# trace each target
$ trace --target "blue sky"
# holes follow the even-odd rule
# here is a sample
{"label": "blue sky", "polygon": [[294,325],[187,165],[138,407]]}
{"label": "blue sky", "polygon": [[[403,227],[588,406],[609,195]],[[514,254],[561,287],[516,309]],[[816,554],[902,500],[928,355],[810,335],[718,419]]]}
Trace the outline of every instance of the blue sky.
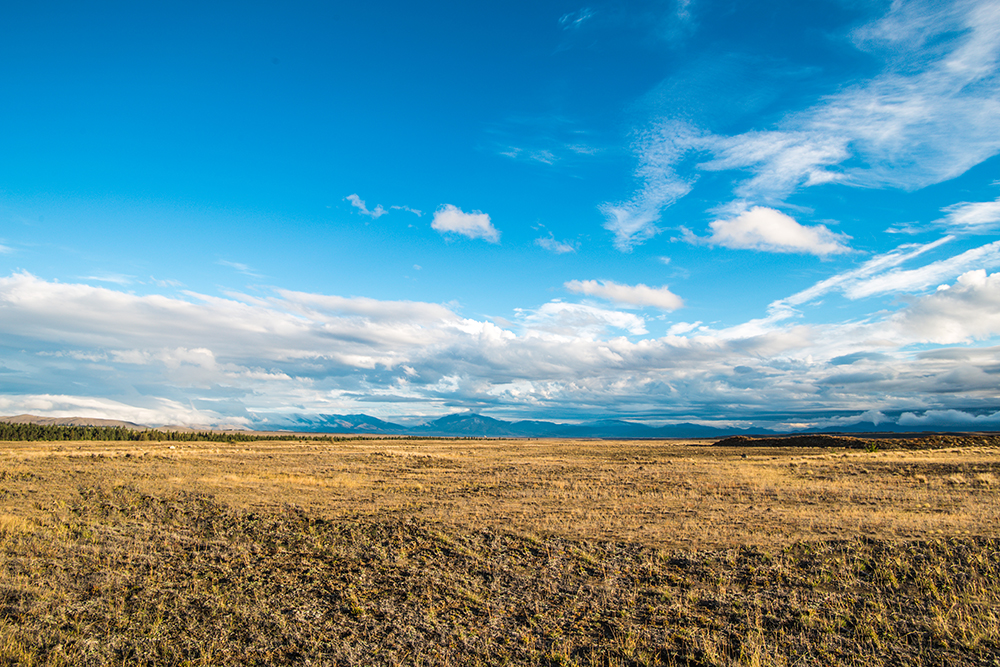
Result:
{"label": "blue sky", "polygon": [[360,413],[410,422],[468,409],[504,419],[581,420],[611,416],[657,423],[677,421],[787,426],[830,425],[863,419],[906,423],[1000,423],[1000,2],[723,2],[683,0],[670,2],[396,3],[23,3],[5,11],[0,63],[0,414],[88,415],[154,423],[268,425],[290,414]]}

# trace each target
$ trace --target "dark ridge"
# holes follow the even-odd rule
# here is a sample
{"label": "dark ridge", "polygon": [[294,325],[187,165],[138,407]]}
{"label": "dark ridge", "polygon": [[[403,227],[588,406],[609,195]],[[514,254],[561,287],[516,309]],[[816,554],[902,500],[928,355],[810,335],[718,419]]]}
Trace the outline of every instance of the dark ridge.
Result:
{"label": "dark ridge", "polygon": [[714,446],[727,447],[791,447],[795,448],[836,447],[859,449],[863,449],[870,446],[871,440],[845,436],[809,434],[810,435],[795,435],[776,437],[753,437],[741,435],[733,436],[717,441]]}
{"label": "dark ridge", "polygon": [[899,434],[894,434],[876,437],[857,437],[850,435],[804,434],[782,436],[754,437],[739,435],[722,439],[716,442],[713,446],[726,447],[822,448],[840,448],[873,450],[890,449],[923,449],[978,446],[1000,447],[1000,434],[993,432],[959,433],[929,433],[925,432],[904,437]]}

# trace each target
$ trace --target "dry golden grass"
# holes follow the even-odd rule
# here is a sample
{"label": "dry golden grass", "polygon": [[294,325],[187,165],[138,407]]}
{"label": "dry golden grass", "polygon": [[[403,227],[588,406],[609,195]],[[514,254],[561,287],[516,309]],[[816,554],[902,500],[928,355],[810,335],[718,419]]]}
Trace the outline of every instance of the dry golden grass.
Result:
{"label": "dry golden grass", "polygon": [[989,440],[967,439],[939,449],[868,451],[862,449],[724,448],[706,442],[526,440],[356,440],[330,443],[308,440],[241,443],[0,443],[0,665],[369,665],[794,665],[1000,665],[1000,547],[995,540],[1000,518],[1000,450]]}
{"label": "dry golden grass", "polygon": [[178,491],[210,494],[227,505],[261,510],[291,504],[325,518],[349,515],[399,515],[472,528],[488,527],[535,535],[597,540],[621,540],[679,548],[785,544],[802,540],[862,537],[890,539],[940,535],[993,535],[1000,522],[1000,448],[978,446],[924,450],[865,451],[837,449],[717,448],[709,442],[526,440],[360,440],[332,443],[301,442],[207,443],[0,443],[0,512],[25,518],[46,516],[41,508],[68,501],[80,486],[128,485],[155,496]]}

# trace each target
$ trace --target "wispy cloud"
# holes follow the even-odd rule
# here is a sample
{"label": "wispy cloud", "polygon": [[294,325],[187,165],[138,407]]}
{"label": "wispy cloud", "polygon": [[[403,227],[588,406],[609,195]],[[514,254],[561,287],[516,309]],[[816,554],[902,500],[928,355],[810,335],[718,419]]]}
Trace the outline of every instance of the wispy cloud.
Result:
{"label": "wispy cloud", "polygon": [[262,277],[257,271],[243,263],[220,259],[216,263],[222,266],[226,266],[246,275],[257,278]]}
{"label": "wispy cloud", "polygon": [[690,19],[690,10],[691,0],[678,0],[677,5],[676,14],[679,20],[686,21]]}
{"label": "wispy cloud", "polygon": [[900,295],[918,294],[933,288],[942,289],[948,281],[968,272],[1000,267],[1000,241],[977,247],[947,258],[934,261],[915,268],[903,269],[902,265],[953,240],[951,235],[926,244],[908,244],[868,260],[859,267],[831,276],[806,289],[769,304],[767,317],[757,321],[756,326],[766,329],[794,316],[796,307],[815,302],[830,293],[837,293],[852,301],[887,294]]}
{"label": "wispy cloud", "polygon": [[851,299],[858,299],[880,294],[893,293],[903,293],[926,289],[936,285],[974,267],[1000,267],[1000,240],[980,247],[971,249],[953,257],[933,262],[918,268],[906,270],[894,269],[877,276],[873,276],[863,281],[854,282],[844,290],[844,295]]}
{"label": "wispy cloud", "polygon": [[577,29],[594,16],[594,10],[586,7],[565,14],[560,17],[558,21],[563,30]]}
{"label": "wispy cloud", "polygon": [[603,204],[600,208],[606,219],[604,227],[614,233],[614,247],[624,252],[629,252],[636,246],[655,236],[660,230],[657,224],[662,210],[690,192],[695,177],[683,178],[675,170],[675,165],[697,139],[698,133],[685,124],[670,124],[639,136],[634,145],[639,164],[636,171],[636,177],[644,183],[643,189],[627,202]]}
{"label": "wispy cloud", "polygon": [[577,242],[567,241],[559,241],[555,239],[551,232],[548,237],[542,237],[535,239],[534,244],[556,254],[563,254],[576,252],[579,245]]}
{"label": "wispy cloud", "polygon": [[987,233],[995,231],[1000,221],[1000,197],[991,202],[961,202],[947,207],[941,211],[947,214],[939,223],[957,232],[964,232]]}
{"label": "wispy cloud", "polygon": [[80,279],[124,285],[131,284],[136,277],[122,274],[108,273],[102,273],[84,277]]}
{"label": "wispy cloud", "polygon": [[814,285],[772,305],[772,308],[781,304],[794,306],[811,302],[831,292],[850,293],[859,293],[869,289],[873,281],[877,281],[889,271],[908,261],[927,253],[954,239],[952,236],[947,236],[926,244],[905,244],[891,251],[869,259],[858,268],[849,270],[818,282]]}
{"label": "wispy cloud", "polygon": [[[858,43],[887,58],[886,70],[875,78],[828,97],[815,106],[785,119],[798,139],[765,157],[739,158],[744,146],[772,140],[781,145],[785,131],[721,138],[726,150],[722,161],[727,168],[751,168],[757,174],[738,188],[740,196],[785,196],[795,184],[812,185],[835,180],[854,185],[914,189],[953,178],[1000,151],[1000,89],[997,85],[997,69],[1000,39],[1000,5],[990,0],[943,3],[929,2],[894,3],[886,16],[856,33]],[[849,157],[855,163],[836,171],[825,170],[828,165],[846,163]],[[925,46],[933,39],[935,48]]]}
{"label": "wispy cloud", "polygon": [[703,323],[700,321],[690,323],[686,322],[680,322],[673,324],[668,328],[667,333],[668,336],[681,336],[696,330]]}
{"label": "wispy cloud", "polygon": [[582,164],[584,160],[603,152],[592,130],[577,120],[557,114],[510,117],[490,127],[488,133],[492,136],[491,149],[497,154],[517,161],[558,167],[562,171],[573,170]]}
{"label": "wispy cloud", "polygon": [[558,301],[551,301],[523,315],[522,322],[529,336],[537,336],[541,334],[549,334],[565,340],[600,340],[609,328],[627,332],[633,335],[643,335],[648,333],[643,318],[635,314],[606,309],[586,304],[577,304]]}
{"label": "wispy cloud", "polygon": [[767,131],[750,133],[729,137],[705,135],[691,145],[692,149],[711,152],[715,158],[697,165],[701,170],[709,171],[750,170],[754,176],[738,185],[734,194],[745,199],[768,202],[778,202],[797,188],[845,180],[845,175],[826,169],[847,159],[850,155],[844,135],[817,133],[805,131]]}
{"label": "wispy cloud", "polygon": [[369,210],[366,205],[365,201],[360,198],[357,194],[352,194],[345,197],[345,200],[350,202],[352,206],[358,209],[361,214],[377,219],[383,215],[384,215],[388,212],[380,205],[377,205],[374,210]]}
{"label": "wispy cloud", "polygon": [[[918,2],[893,4],[885,17],[855,32],[855,43],[884,57],[885,67],[881,74],[829,95],[810,108],[788,114],[775,128],[728,136],[713,134],[677,120],[663,120],[655,131],[642,135],[635,147],[643,189],[625,204],[605,204],[602,208],[619,249],[627,250],[655,235],[662,210],[689,192],[696,175],[677,172],[681,160],[692,154],[710,156],[695,167],[695,171],[750,171],[750,177],[737,181],[733,191],[742,209],[757,204],[778,205],[799,188],[835,183],[864,187],[891,187],[911,190],[951,179],[1000,152],[1000,4],[990,0],[971,0],[951,3]],[[984,208],[975,213],[990,218]]]}
{"label": "wispy cloud", "polygon": [[160,287],[180,287],[184,286],[182,282],[172,279],[158,279],[153,276],[150,276],[150,282]]}
{"label": "wispy cloud", "polygon": [[403,205],[392,205],[389,209],[396,210],[401,210],[409,212],[414,214],[419,217],[423,216],[423,212],[419,210]]}
{"label": "wispy cloud", "polygon": [[431,227],[437,231],[447,234],[456,234],[472,239],[481,238],[491,243],[499,243],[500,233],[493,225],[488,214],[477,211],[467,213],[453,205],[447,204],[437,210],[434,214]]}
{"label": "wispy cloud", "polygon": [[564,287],[571,292],[592,296],[607,300],[621,306],[632,307],[639,307],[652,306],[668,312],[683,307],[683,299],[669,291],[668,286],[650,287],[644,284],[630,285],[622,284],[611,281],[579,280],[573,280],[564,283]]}

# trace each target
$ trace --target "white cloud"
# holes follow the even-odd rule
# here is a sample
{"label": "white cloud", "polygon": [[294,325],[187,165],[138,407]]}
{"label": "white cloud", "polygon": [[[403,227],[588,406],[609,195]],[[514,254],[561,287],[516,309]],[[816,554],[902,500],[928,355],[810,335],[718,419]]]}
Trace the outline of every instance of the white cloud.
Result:
{"label": "white cloud", "polygon": [[855,294],[861,294],[870,289],[874,281],[878,281],[889,270],[936,248],[954,239],[952,236],[948,236],[926,244],[905,244],[891,251],[867,260],[861,267],[844,272],[823,280],[810,287],[771,305],[771,309],[804,304],[813,301],[832,291]]}
{"label": "white cloud", "polygon": [[177,280],[171,279],[158,279],[153,276],[150,276],[150,281],[154,284],[160,287],[182,287],[183,283]]}
{"label": "white cloud", "polygon": [[105,273],[101,274],[83,277],[82,280],[90,280],[94,281],[112,283],[120,285],[124,285],[131,284],[135,277],[121,274]]}
{"label": "white cloud", "polygon": [[533,334],[546,333],[572,339],[597,340],[607,328],[622,330],[634,335],[642,335],[648,333],[644,319],[634,314],[604,309],[584,304],[575,304],[558,301],[553,301],[543,305],[523,318],[523,322],[527,330]]}
{"label": "white cloud", "polygon": [[957,231],[990,232],[995,230],[1000,220],[1000,198],[990,202],[963,202],[944,208],[943,212],[947,214],[940,222],[946,226]]}
{"label": "white cloud", "polygon": [[[176,297],[132,295],[118,287],[52,282],[19,272],[0,279],[0,370],[3,374],[0,413],[82,414],[150,423],[260,423],[266,414],[367,412],[390,418],[405,402],[407,414],[439,414],[453,406],[503,407],[530,417],[660,414],[683,419],[704,413],[704,405],[725,405],[735,420],[761,412],[803,412],[815,406],[851,412],[946,410],[995,405],[1000,348],[981,344],[1000,335],[1000,274],[978,270],[964,272],[949,288],[894,304],[855,322],[820,323],[769,316],[722,329],[696,322],[675,323],[662,338],[649,335],[646,320],[637,313],[557,301],[520,311],[513,326],[463,317],[441,304],[354,298],[277,289],[262,295],[211,296],[189,292]],[[632,306],[670,298],[656,289],[594,281],[577,281],[578,291]],[[902,256],[919,257],[922,245],[901,248],[854,277],[859,282],[899,264]],[[931,349],[927,346],[964,345],[977,340],[976,347]],[[842,290],[853,282],[846,280],[826,289]]]}
{"label": "white cloud", "polygon": [[594,11],[589,8],[585,7],[578,10],[564,14],[560,17],[559,22],[560,26],[565,30],[575,29],[580,27],[581,25],[594,16]]}
{"label": "white cloud", "polygon": [[727,137],[705,135],[692,148],[711,151],[716,157],[697,166],[706,171],[749,169],[756,174],[736,188],[736,194],[741,197],[777,201],[801,186],[809,186],[843,180],[845,176],[825,169],[848,158],[847,141],[841,136],[823,136],[808,132],[766,131]]}
{"label": "white cloud", "polygon": [[1000,273],[988,274],[983,268],[960,274],[955,285],[921,298],[904,311],[893,318],[892,322],[900,333],[918,342],[945,344],[967,343],[976,340],[985,340],[1000,333]]}
{"label": "white cloud", "polygon": [[419,217],[422,217],[423,213],[422,211],[403,205],[393,205],[389,207],[394,210],[401,210],[409,212],[414,214]]}
{"label": "white cloud", "polygon": [[565,147],[574,153],[581,155],[595,155],[600,152],[600,149],[584,144],[569,144]]}
{"label": "white cloud", "polygon": [[576,252],[578,244],[568,241],[557,241],[551,233],[548,237],[542,237],[535,239],[534,243],[544,249],[557,254],[562,254]]}
{"label": "white cloud", "polygon": [[789,216],[774,209],[762,207],[754,207],[730,219],[713,221],[710,225],[713,234],[704,241],[710,244],[736,249],[749,249],[779,252],[814,254],[822,257],[850,252],[850,248],[846,244],[849,236],[832,232],[823,225],[803,226]]}
{"label": "white cloud", "polygon": [[528,155],[531,159],[544,164],[551,165],[555,163],[557,159],[554,153],[545,149],[538,150],[529,152]]}
{"label": "white cloud", "polygon": [[672,325],[667,331],[667,336],[680,336],[691,332],[698,328],[702,323],[700,320],[692,323],[684,322],[679,322]]}
{"label": "white cloud", "polygon": [[898,423],[903,426],[912,427],[928,426],[933,427],[939,427],[943,424],[951,424],[959,426],[982,425],[984,430],[996,430],[996,424],[1000,424],[1000,411],[989,414],[976,415],[963,411],[950,409],[948,410],[928,410],[920,415],[910,412],[901,413]]}
{"label": "white cloud", "polygon": [[454,205],[447,204],[435,211],[431,226],[434,230],[444,233],[455,233],[472,239],[481,238],[492,243],[499,243],[500,233],[492,224],[489,215],[478,211],[466,213]]}
{"label": "white cloud", "polygon": [[239,427],[251,426],[251,421],[245,417],[235,417],[225,416],[210,410],[199,410],[175,401],[160,399],[147,400],[147,405],[139,406],[109,399],[58,394],[42,394],[18,396],[0,396],[0,413],[11,414],[33,414],[59,418],[78,417],[113,419],[148,425],[190,425],[227,424]]}
{"label": "white cloud", "polygon": [[971,249],[958,255],[942,260],[936,261],[921,267],[909,270],[894,269],[886,272],[846,286],[844,293],[849,299],[858,299],[880,294],[918,291],[934,286],[976,266],[991,267],[1000,266],[1000,240],[980,247]]}
{"label": "white cloud", "polygon": [[[615,233],[615,246],[626,252],[658,233],[661,211],[690,192],[698,171],[750,171],[750,176],[735,183],[736,206],[778,205],[799,188],[835,183],[857,187],[890,187],[912,190],[953,178],[1000,152],[1000,4],[992,0],[968,0],[950,3],[924,2],[893,3],[885,17],[854,32],[856,45],[875,52],[885,63],[882,73],[822,98],[810,108],[789,114],[772,128],[728,136],[714,134],[673,119],[663,120],[656,130],[642,134],[635,147],[642,188],[629,202],[603,205],[607,228]],[[969,215],[968,222],[994,218],[995,210],[989,206],[955,211]],[[689,173],[678,173],[678,165],[692,154],[709,156]]]}
{"label": "white cloud", "polygon": [[571,292],[594,296],[610,301],[619,305],[638,307],[650,306],[669,311],[675,310],[683,306],[683,299],[669,291],[668,286],[656,287],[650,287],[644,284],[631,286],[610,281],[581,280],[573,280],[564,283],[564,287]]}
{"label": "white cloud", "polygon": [[640,135],[634,146],[639,164],[635,175],[644,182],[643,189],[627,202],[603,204],[600,208],[606,219],[604,227],[615,234],[614,245],[620,251],[629,252],[636,246],[655,236],[660,230],[656,224],[660,218],[660,211],[690,192],[695,178],[682,178],[673,167],[700,135],[685,124],[667,124],[653,131]]}
{"label": "white cloud", "polygon": [[772,428],[794,431],[809,428],[822,428],[839,427],[848,432],[852,426],[862,423],[870,423],[874,425],[896,423],[893,419],[878,410],[867,410],[860,414],[855,414],[824,418],[810,419],[806,422],[790,423],[775,423]]}
{"label": "white cloud", "polygon": [[357,194],[352,194],[345,197],[345,200],[350,201],[351,205],[359,210],[361,214],[377,219],[387,213],[381,205],[377,205],[374,210],[369,210],[366,205],[365,201],[361,199]]}
{"label": "white cloud", "polygon": [[247,265],[243,263],[220,259],[215,263],[234,269],[239,272],[252,277],[261,277],[261,275]]}
{"label": "white cloud", "polygon": [[889,186],[913,189],[952,178],[1000,151],[1000,90],[997,85],[997,64],[1000,53],[1000,5],[990,0],[947,3],[925,2],[895,3],[883,19],[857,32],[858,42],[887,57],[887,70],[873,79],[825,99],[821,104],[793,119],[819,145],[839,137],[850,142],[849,154],[862,159],[863,165],[843,170],[848,181],[867,186]]}

